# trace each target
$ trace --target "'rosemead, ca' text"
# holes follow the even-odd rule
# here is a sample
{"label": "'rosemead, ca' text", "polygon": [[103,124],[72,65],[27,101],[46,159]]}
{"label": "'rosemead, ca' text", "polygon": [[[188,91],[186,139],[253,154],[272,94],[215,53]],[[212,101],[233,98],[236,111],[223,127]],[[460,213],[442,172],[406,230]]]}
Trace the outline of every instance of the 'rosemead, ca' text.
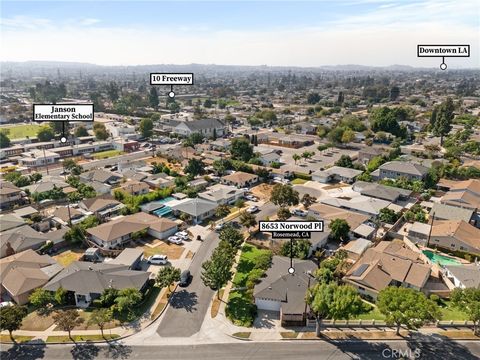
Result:
{"label": "'rosemead, ca' text", "polygon": [[40,104],[34,104],[33,109],[33,120],[36,121],[94,121],[94,110],[92,104],[58,104],[54,105]]}

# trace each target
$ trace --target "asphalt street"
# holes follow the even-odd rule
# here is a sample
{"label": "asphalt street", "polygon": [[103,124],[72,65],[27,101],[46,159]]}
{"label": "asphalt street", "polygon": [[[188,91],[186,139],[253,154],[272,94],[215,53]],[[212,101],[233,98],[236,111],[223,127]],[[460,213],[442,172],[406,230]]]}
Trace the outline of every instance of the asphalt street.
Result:
{"label": "asphalt street", "polygon": [[241,359],[262,360],[273,359],[277,360],[346,359],[410,359],[475,360],[480,358],[480,342],[465,341],[454,342],[447,339],[438,339],[434,341],[429,337],[422,339],[406,341],[343,341],[339,342],[329,341],[305,341],[261,342],[249,342],[221,344],[163,346],[127,346],[117,342],[110,345],[82,344],[74,345],[47,345],[1,346],[0,358],[4,360],[69,359],[80,360],[109,359],[156,359],[199,360],[203,359],[216,360]]}
{"label": "asphalt street", "polygon": [[213,295],[214,291],[204,285],[200,277],[202,263],[210,257],[213,251],[219,242],[218,233],[211,233],[204,241],[195,255],[189,268],[192,276],[192,280],[188,287],[183,288],[179,287],[173,296],[167,309],[164,314],[157,331],[162,337],[187,337],[191,336],[199,331],[201,327],[206,313]]}
{"label": "asphalt street", "polygon": [[[204,241],[195,255],[189,268],[192,275],[192,281],[187,288],[178,288],[169,305],[158,327],[157,333],[163,337],[189,337],[197,333],[200,329],[214,293],[214,291],[204,285],[201,279],[201,266],[204,261],[210,258],[213,251],[219,242],[218,233],[211,233]],[[271,216],[276,213],[276,206],[269,202],[260,207],[260,211],[256,214],[258,221]]]}

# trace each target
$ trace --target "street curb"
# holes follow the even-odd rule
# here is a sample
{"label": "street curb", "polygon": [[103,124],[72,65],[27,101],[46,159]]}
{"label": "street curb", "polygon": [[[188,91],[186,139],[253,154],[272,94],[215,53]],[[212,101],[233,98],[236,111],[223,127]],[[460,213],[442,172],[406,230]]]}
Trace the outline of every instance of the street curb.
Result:
{"label": "street curb", "polygon": [[[28,345],[30,346],[49,345],[82,344],[88,343],[99,344],[108,344],[111,342],[122,340],[137,334],[149,327],[165,312],[172,297],[175,293],[178,287],[177,283],[171,294],[165,306],[159,314],[155,318],[151,320],[149,324],[147,325],[140,331],[118,337],[109,341],[105,340],[95,341],[88,341],[90,340],[82,341],[77,341],[73,343],[69,342],[46,342],[38,343],[38,340],[32,340],[28,342],[22,343],[17,343],[16,346]],[[0,341],[0,344],[5,345],[16,345],[11,342],[4,342]]]}

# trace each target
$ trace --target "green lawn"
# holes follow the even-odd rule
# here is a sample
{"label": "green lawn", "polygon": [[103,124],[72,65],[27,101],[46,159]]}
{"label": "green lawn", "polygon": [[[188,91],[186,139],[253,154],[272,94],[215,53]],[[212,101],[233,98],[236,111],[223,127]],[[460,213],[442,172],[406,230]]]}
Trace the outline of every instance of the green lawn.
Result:
{"label": "green lawn", "polygon": [[354,319],[355,320],[383,320],[385,319],[384,315],[382,315],[376,306],[374,306],[371,311],[361,314]]}
{"label": "green lawn", "polygon": [[445,300],[441,302],[441,309],[442,317],[441,321],[447,321],[451,320],[456,321],[468,320],[468,318],[466,314],[457,308],[452,305],[449,300]]}
{"label": "green lawn", "polygon": [[[228,316],[234,324],[242,326],[251,326],[253,322],[256,309],[251,295],[248,290],[238,290],[230,292],[226,311]],[[261,250],[249,244],[243,246],[241,255],[233,281],[233,287],[237,288],[241,288],[246,286],[248,275],[254,268],[257,258],[262,254],[268,252],[268,250]]]}
{"label": "green lawn", "polygon": [[[110,340],[118,338],[120,336],[117,334],[111,334],[107,332],[104,333],[104,337],[103,338],[101,334],[95,335],[72,335],[72,337],[75,342],[80,341],[99,341]],[[46,341],[47,343],[58,342],[63,343],[67,343],[71,342],[71,339],[67,336],[48,336]]]}
{"label": "green lawn", "polygon": [[94,159],[104,159],[112,157],[117,156],[124,154],[124,152],[123,151],[115,150],[106,150],[108,151],[99,152],[92,155]]}
{"label": "green lawn", "polygon": [[293,185],[297,185],[295,184],[301,185],[307,182],[308,181],[303,179],[297,178],[296,178],[292,180],[291,183]]}
{"label": "green lawn", "polygon": [[14,125],[4,126],[0,127],[0,130],[8,129],[8,137],[11,139],[17,139],[29,137],[36,137],[37,133],[39,129],[40,125],[34,124],[23,124],[19,125]]}
{"label": "green lawn", "polygon": [[[31,336],[24,336],[18,335],[18,336],[14,334],[13,336],[16,342],[19,343],[27,342],[33,339],[35,337]],[[0,342],[9,343],[11,343],[12,342],[9,335],[7,334],[0,334]]]}

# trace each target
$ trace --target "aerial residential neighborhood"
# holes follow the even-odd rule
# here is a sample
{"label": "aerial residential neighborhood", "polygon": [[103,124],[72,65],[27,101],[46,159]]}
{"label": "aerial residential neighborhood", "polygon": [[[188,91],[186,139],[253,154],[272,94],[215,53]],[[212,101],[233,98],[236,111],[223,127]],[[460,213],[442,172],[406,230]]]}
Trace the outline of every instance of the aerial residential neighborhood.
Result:
{"label": "aerial residential neighborhood", "polygon": [[[401,4],[397,2],[212,2],[91,3],[91,14],[77,2],[27,4],[38,18],[29,18],[22,6],[8,2],[0,23],[9,45],[0,70],[0,355],[1,359],[127,359],[131,358],[186,359],[330,359],[477,359],[480,355],[480,80],[474,39],[479,21],[460,33],[458,42],[471,45],[419,45],[399,21],[414,22],[431,12],[433,25],[454,17],[470,19],[479,5],[417,1]],[[28,56],[11,44],[36,46],[47,32],[51,39],[71,39],[77,57],[52,55],[40,49]],[[170,19],[184,9],[189,22]],[[88,56],[80,51],[87,40],[93,44]],[[366,27],[377,30],[361,35],[352,30]],[[332,20],[310,19],[315,12]],[[423,21],[419,33],[428,34]],[[335,44],[328,52],[324,42]],[[273,40],[278,46],[264,46]]]}

